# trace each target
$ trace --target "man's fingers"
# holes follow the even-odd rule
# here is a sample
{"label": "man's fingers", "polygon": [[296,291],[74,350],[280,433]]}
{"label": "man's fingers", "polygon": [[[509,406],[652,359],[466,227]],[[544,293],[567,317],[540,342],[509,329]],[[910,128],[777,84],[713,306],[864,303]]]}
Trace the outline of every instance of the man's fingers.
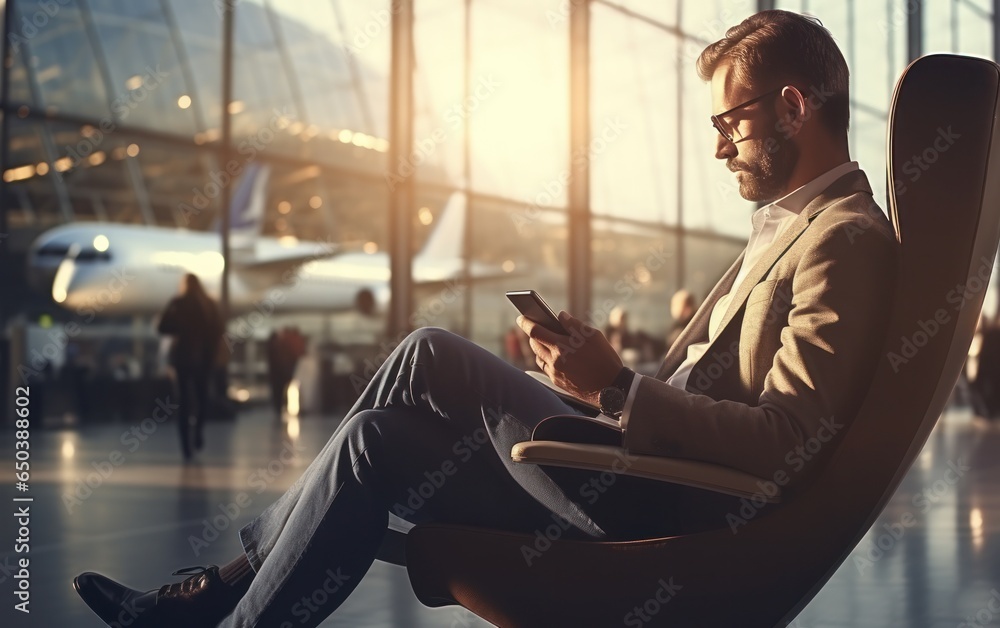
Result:
{"label": "man's fingers", "polygon": [[551,363],[547,363],[541,358],[536,356],[536,361],[542,373],[546,375],[550,380],[550,381],[555,382],[555,378],[556,370]]}
{"label": "man's fingers", "polygon": [[517,325],[530,337],[532,331],[538,324],[522,315],[520,315],[515,319]]}
{"label": "man's fingers", "polygon": [[541,358],[547,363],[551,363],[552,352],[551,348],[542,342],[530,337],[529,341],[529,345],[535,355]]}
{"label": "man's fingers", "polygon": [[523,316],[517,317],[516,322],[520,327],[530,338],[538,340],[551,346],[556,346],[562,336],[549,330],[537,323]]}

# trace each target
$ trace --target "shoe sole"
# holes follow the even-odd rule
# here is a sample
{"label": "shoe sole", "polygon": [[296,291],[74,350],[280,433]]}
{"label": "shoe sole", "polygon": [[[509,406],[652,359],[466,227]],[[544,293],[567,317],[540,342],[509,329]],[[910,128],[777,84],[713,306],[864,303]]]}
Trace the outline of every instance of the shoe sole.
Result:
{"label": "shoe sole", "polygon": [[127,625],[131,628],[164,628],[161,623],[154,620],[141,623],[143,618],[138,616],[133,616],[128,624],[119,623],[117,618],[110,620],[102,616],[91,604],[85,595],[79,583],[79,576],[73,578],[72,583],[74,590],[95,616],[109,628],[113,628],[113,626],[123,626]]}
{"label": "shoe sole", "polygon": [[110,627],[110,625],[91,605],[89,601],[82,591],[79,581],[79,576],[73,578],[72,584],[74,590],[95,616],[97,616],[105,625]]}

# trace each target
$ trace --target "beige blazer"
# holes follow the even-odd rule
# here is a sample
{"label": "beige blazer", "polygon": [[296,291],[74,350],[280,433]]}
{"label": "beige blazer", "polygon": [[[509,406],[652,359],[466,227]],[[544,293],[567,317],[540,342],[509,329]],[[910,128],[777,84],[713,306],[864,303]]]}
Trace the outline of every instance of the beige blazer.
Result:
{"label": "beige blazer", "polygon": [[685,392],[664,382],[684,360],[688,345],[708,340],[709,315],[719,298],[729,293],[743,259],[742,253],[721,279],[668,352],[655,378],[642,376],[628,417],[623,421],[624,443],[629,452],[694,459],[730,466],[770,480],[777,474],[790,486],[806,475],[800,471],[812,460],[822,458],[860,404],[882,350],[897,266],[898,246],[892,227],[872,198],[872,190],[862,170],[843,175],[808,205],[750,271],[726,310],[718,336],[692,370]]}

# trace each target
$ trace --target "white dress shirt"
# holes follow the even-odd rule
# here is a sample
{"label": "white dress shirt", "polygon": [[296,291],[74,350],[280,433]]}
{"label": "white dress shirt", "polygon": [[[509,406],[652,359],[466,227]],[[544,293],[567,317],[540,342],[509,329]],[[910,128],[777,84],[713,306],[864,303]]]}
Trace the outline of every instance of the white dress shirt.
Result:
{"label": "white dress shirt", "polygon": [[[777,200],[756,210],[751,217],[751,230],[743,261],[729,293],[718,300],[712,310],[709,321],[709,341],[689,345],[685,359],[673,374],[665,382],[684,390],[690,374],[694,366],[705,353],[720,331],[719,327],[732,298],[755,264],[806,206],[836,180],[848,173],[859,169],[858,162],[852,161],[837,166]],[[641,376],[637,374],[633,380],[622,412],[622,422],[626,421],[636,393]]]}

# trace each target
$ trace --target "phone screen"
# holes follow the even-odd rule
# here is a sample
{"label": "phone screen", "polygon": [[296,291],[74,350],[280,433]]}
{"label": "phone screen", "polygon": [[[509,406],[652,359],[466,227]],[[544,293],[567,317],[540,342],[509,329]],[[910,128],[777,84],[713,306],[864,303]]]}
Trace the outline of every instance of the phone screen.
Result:
{"label": "phone screen", "polygon": [[506,292],[507,297],[519,312],[529,319],[558,334],[566,335],[570,334],[559,321],[557,316],[539,295],[533,290],[521,290]]}

